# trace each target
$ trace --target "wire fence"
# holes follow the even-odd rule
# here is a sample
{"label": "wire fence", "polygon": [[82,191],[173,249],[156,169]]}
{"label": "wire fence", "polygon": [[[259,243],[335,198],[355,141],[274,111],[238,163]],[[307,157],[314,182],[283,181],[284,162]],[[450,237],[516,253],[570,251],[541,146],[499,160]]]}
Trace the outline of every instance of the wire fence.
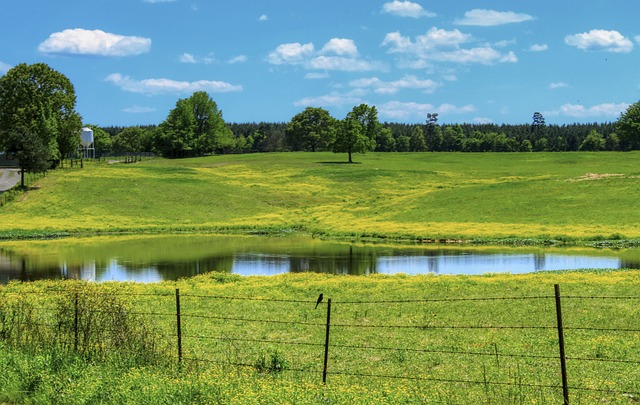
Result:
{"label": "wire fence", "polygon": [[524,387],[552,393],[567,403],[572,396],[592,393],[640,398],[640,324],[637,307],[640,296],[561,296],[558,284],[553,294],[521,297],[460,297],[408,300],[341,301],[335,298],[296,300],[183,293],[179,290],[150,293],[123,292],[116,289],[107,292],[68,290],[1,292],[4,304],[0,306],[0,339],[37,340],[21,331],[19,339],[10,333],[16,324],[30,323],[31,332],[45,338],[64,332],[66,337],[57,339],[70,349],[82,352],[90,349],[121,350],[132,342],[167,354],[178,364],[251,368],[264,372],[304,373],[329,385],[334,378],[378,379],[437,384],[455,384],[463,387]]}

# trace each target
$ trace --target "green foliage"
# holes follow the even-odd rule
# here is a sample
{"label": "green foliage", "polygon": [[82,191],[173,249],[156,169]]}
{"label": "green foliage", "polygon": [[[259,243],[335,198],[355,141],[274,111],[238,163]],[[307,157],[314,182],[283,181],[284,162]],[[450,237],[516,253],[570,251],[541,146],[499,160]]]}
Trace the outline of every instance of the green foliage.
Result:
{"label": "green foliage", "polygon": [[178,100],[175,108],[171,110],[166,120],[159,125],[155,139],[156,147],[163,156],[173,158],[182,157],[199,156],[220,151],[232,150],[235,145],[231,131],[226,125],[222,117],[222,112],[218,110],[217,105],[205,92],[195,92],[190,98]]}
{"label": "green foliage", "polygon": [[605,140],[601,134],[594,130],[592,130],[582,143],[579,148],[580,151],[599,151],[605,149]]}
{"label": "green foliage", "polygon": [[421,127],[416,126],[412,132],[412,135],[410,139],[410,150],[416,152],[426,151],[427,147],[423,132]]}
{"label": "green foliage", "polygon": [[380,125],[378,121],[376,107],[371,107],[365,104],[354,107],[347,115],[343,121],[341,128],[338,132],[333,147],[334,153],[348,153],[348,163],[353,163],[352,158],[352,153],[364,153],[375,149],[375,144]]}
{"label": "green foliage", "polygon": [[285,134],[290,150],[295,151],[309,151],[313,152],[326,150],[334,143],[338,122],[329,113],[328,111],[322,108],[307,107],[304,111],[294,116],[287,126]]}
{"label": "green foliage", "polygon": [[260,355],[254,366],[257,371],[261,373],[278,373],[283,371],[288,368],[288,362],[284,356],[276,350],[270,354],[268,358],[264,353]]}
{"label": "green foliage", "polygon": [[[76,99],[74,87],[67,77],[42,63],[32,65],[20,64],[11,69],[0,78],[0,147],[11,153],[23,152],[22,158],[34,162],[24,162],[24,166],[33,166],[39,169],[41,160],[57,160],[75,152],[80,142],[81,117],[75,112]],[[20,136],[30,137],[31,135],[38,136],[37,142],[31,138],[27,141],[21,140]],[[27,145],[35,142],[36,146],[27,151]]]}
{"label": "green foliage", "polygon": [[620,138],[621,146],[626,150],[635,150],[640,149],[640,102],[636,102],[628,107],[618,120],[616,124],[616,130]]}

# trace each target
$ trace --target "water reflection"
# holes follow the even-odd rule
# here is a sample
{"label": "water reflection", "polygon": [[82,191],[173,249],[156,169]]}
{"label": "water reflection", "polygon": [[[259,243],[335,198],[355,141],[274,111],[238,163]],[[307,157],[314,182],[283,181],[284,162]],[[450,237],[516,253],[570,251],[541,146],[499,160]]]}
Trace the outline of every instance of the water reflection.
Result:
{"label": "water reflection", "polygon": [[379,273],[386,274],[402,273],[411,274],[479,274],[491,272],[525,273],[539,271],[590,268],[616,269],[621,268],[640,268],[640,249],[619,250],[515,248],[511,247],[475,248],[456,246],[384,246],[328,242],[302,237],[273,238],[263,237],[201,235],[197,236],[176,236],[112,237],[0,243],[0,282],[5,283],[14,279],[25,281],[43,279],[80,279],[96,281],[125,280],[151,282],[188,277],[211,271],[216,271],[246,275],[272,275],[290,272],[311,272],[358,275]]}

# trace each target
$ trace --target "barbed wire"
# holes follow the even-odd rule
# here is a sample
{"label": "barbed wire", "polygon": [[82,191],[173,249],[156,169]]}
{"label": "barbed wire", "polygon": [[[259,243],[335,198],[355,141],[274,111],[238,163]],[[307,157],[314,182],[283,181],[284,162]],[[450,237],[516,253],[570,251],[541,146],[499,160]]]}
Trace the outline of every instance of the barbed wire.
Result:
{"label": "barbed wire", "polygon": [[236,338],[214,336],[194,335],[183,334],[182,337],[185,338],[190,338],[212,340],[231,341],[236,342],[261,343],[272,343],[286,345],[300,345],[309,346],[324,347],[325,345],[321,343],[298,342],[292,341],[281,341],[265,339]]}

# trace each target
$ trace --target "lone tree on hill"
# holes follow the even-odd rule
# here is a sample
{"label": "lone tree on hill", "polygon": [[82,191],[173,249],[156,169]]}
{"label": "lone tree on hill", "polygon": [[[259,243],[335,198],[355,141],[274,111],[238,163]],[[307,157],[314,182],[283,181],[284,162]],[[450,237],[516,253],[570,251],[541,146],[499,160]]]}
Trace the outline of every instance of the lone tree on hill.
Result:
{"label": "lone tree on hill", "polygon": [[336,138],[333,148],[334,153],[348,153],[348,162],[353,164],[352,157],[352,153],[363,153],[374,149],[376,144],[375,140],[380,128],[377,116],[377,110],[374,105],[372,108],[365,104],[354,107],[347,115],[342,122],[341,128],[338,132]]}

